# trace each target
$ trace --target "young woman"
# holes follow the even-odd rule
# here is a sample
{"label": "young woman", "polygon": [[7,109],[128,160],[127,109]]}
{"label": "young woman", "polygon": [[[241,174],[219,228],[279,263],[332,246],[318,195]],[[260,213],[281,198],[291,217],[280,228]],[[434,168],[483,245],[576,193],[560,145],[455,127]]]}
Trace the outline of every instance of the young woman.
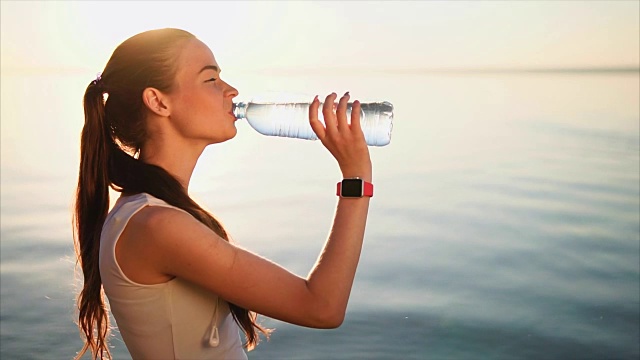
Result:
{"label": "young woman", "polygon": [[[222,80],[220,67],[209,48],[190,33],[175,29],[159,29],[135,35],[116,48],[102,74],[88,85],[84,97],[85,122],[81,137],[81,157],[74,222],[77,254],[84,276],[83,288],[78,297],[79,327],[86,343],[77,358],[89,350],[94,358],[112,358],[108,347],[109,319],[103,291],[128,349],[134,359],[231,359],[246,358],[237,326],[243,330],[249,351],[259,342],[258,332],[269,333],[256,323],[256,313],[291,323],[314,328],[336,328],[342,323],[361,250],[369,203],[369,196],[339,197],[332,229],[317,261],[306,278],[302,278],[267,260],[229,242],[227,234],[218,221],[188,196],[188,185],[196,162],[207,145],[227,141],[236,135],[232,100],[239,92]],[[341,97],[335,108],[336,93],[326,97],[323,107],[324,125],[318,120],[319,99],[315,98],[309,110],[310,124],[324,145],[337,161],[344,178],[360,178],[343,183],[370,188],[372,169],[369,153],[359,124],[360,104],[356,100],[350,126],[346,116],[348,93]],[[122,193],[109,212],[109,186]]]}

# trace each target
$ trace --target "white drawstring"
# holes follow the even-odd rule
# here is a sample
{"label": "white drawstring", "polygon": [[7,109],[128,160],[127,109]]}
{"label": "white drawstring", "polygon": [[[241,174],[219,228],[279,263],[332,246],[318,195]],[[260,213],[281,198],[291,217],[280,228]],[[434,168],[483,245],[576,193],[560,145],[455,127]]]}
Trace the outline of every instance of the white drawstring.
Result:
{"label": "white drawstring", "polygon": [[219,296],[217,299],[213,317],[213,321],[208,342],[210,347],[217,347],[220,343],[218,327],[217,325],[218,321],[218,315],[220,303]]}

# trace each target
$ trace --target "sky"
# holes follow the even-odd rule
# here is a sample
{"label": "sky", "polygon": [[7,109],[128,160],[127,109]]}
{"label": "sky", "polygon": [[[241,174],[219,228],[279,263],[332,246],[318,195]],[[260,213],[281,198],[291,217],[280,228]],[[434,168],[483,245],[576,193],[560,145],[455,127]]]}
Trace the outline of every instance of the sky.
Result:
{"label": "sky", "polygon": [[61,1],[11,1],[1,0],[1,64],[3,72],[30,69],[76,71],[101,70],[117,45],[136,33],[155,28],[176,27],[188,30],[209,45],[221,65],[226,68],[257,70],[334,69],[339,68],[396,70],[462,68],[525,68],[640,67],[640,1],[388,1],[282,1],[210,2],[146,1],[136,2],[114,1],[99,2]]}

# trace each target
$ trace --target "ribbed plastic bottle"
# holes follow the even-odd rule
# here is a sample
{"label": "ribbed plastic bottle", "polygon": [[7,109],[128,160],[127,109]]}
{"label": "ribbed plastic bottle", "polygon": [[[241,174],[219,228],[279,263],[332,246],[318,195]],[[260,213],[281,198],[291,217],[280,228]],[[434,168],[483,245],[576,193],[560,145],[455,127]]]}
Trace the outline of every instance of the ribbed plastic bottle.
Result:
{"label": "ribbed plastic bottle", "polygon": [[[237,119],[246,119],[252,128],[264,135],[316,140],[318,139],[309,123],[309,102],[252,102],[239,102],[234,104],[234,113]],[[370,146],[384,146],[390,143],[393,124],[393,105],[388,102],[373,102],[371,103],[361,103],[361,114],[360,121],[366,142]],[[347,104],[347,118],[350,123],[352,103]],[[319,107],[319,120],[324,123],[322,112],[322,103]]]}

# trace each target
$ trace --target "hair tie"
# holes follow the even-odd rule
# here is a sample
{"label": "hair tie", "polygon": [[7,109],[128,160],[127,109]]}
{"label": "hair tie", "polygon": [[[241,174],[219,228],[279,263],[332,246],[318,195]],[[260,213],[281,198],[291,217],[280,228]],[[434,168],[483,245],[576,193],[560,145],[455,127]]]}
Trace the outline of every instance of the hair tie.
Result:
{"label": "hair tie", "polygon": [[96,79],[92,81],[92,83],[94,86],[100,84],[101,84],[102,76],[101,78],[101,73],[97,73],[97,75]]}

